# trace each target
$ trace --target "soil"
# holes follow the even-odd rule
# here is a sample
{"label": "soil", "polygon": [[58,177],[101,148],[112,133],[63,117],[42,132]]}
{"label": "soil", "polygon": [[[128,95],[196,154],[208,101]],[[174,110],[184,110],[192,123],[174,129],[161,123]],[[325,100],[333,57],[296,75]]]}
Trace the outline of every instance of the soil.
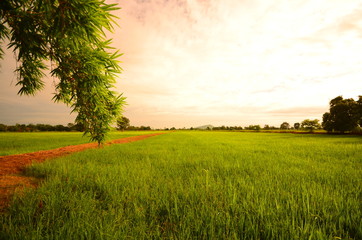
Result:
{"label": "soil", "polygon": [[[92,148],[96,148],[99,147],[97,143],[86,143],[88,144],[72,145],[50,150],[46,150],[30,153],[21,154],[4,156],[0,156],[0,212],[6,209],[9,205],[11,198],[15,191],[20,191],[25,188],[37,187],[39,181],[38,179],[22,175],[22,173],[26,167],[34,162],[40,162],[62,156]],[[155,133],[151,134],[129,137],[110,141],[105,144],[106,145],[127,143],[141,140],[165,133]]]}

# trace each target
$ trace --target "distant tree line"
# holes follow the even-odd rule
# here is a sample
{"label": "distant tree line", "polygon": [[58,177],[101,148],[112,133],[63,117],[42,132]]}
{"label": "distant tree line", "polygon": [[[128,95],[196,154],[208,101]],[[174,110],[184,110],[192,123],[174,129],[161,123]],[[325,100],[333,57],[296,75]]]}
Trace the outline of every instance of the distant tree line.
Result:
{"label": "distant tree line", "polygon": [[0,124],[0,132],[30,132],[49,131],[80,131],[80,132],[84,131],[84,127],[82,125],[78,124],[69,123],[65,126],[63,125],[37,124],[20,124],[10,125]]}
{"label": "distant tree line", "polygon": [[[358,100],[354,100],[353,98],[344,99],[342,96],[338,96],[330,101],[329,105],[330,107],[329,112],[323,113],[323,120],[321,124],[320,124],[318,119],[310,120],[312,119],[305,119],[300,123],[296,123],[292,126],[287,122],[282,123],[279,128],[277,127],[266,125],[263,128],[259,125],[250,125],[244,128],[244,130],[252,130],[256,131],[265,130],[303,130],[312,131],[320,129],[324,129],[329,133],[343,133],[347,132],[358,133],[362,133],[362,96],[358,96]],[[227,127],[224,126],[220,127],[215,127],[211,130],[242,130],[242,127]]]}
{"label": "distant tree line", "polygon": [[[233,127],[225,126],[217,127],[213,127],[212,130],[252,130],[256,131],[265,130],[302,130],[313,131],[318,129],[322,129],[318,119],[310,120],[311,119],[306,119],[299,123],[294,123],[292,127],[288,122],[283,122],[280,126],[280,127],[271,126],[267,124],[262,127],[259,125],[250,125],[243,128],[244,127]],[[193,131],[193,128],[189,129]]]}
{"label": "distant tree line", "polygon": [[[1,124],[0,122],[0,132],[33,132],[54,131],[58,131],[65,132],[76,131],[83,132],[85,131],[84,127],[80,124],[68,123],[67,125],[63,125],[57,124],[59,125],[41,124],[21,124],[9,125]],[[131,126],[130,123],[129,119],[125,117],[120,117],[117,121],[117,130],[128,130],[132,131],[143,130],[151,130],[151,126]]]}
{"label": "distant tree line", "polygon": [[244,128],[240,126],[222,126],[220,127],[213,127],[212,130],[241,130]]}
{"label": "distant tree line", "polygon": [[130,126],[125,129],[127,130],[132,131],[143,130],[141,131],[146,130],[151,130],[151,127],[149,126]]}
{"label": "distant tree line", "polygon": [[[264,125],[263,129],[260,125],[250,125],[244,128],[240,127],[231,127],[227,126],[215,127],[205,130],[252,130],[256,131],[265,130],[306,130],[312,132],[315,130],[322,129],[326,130],[329,133],[343,133],[347,132],[358,133],[362,133],[362,96],[358,96],[358,100],[354,100],[353,98],[344,99],[342,96],[338,96],[330,101],[329,105],[330,107],[329,112],[323,113],[323,120],[321,124],[320,124],[318,119],[310,120],[312,119],[306,119],[299,123],[294,123],[292,127],[288,122],[283,122],[278,129],[278,127]],[[189,129],[193,131],[193,128]]]}
{"label": "distant tree line", "polygon": [[[329,112],[324,113],[322,124],[320,124],[318,119],[310,120],[312,119],[304,119],[301,123],[297,122],[291,125],[287,122],[283,122],[279,127],[271,126],[266,124],[263,128],[259,125],[250,125],[245,127],[237,126],[226,126],[214,127],[208,124],[207,128],[201,130],[224,130],[228,131],[249,130],[257,131],[264,130],[301,130],[313,132],[315,130],[323,129],[330,133],[338,132],[340,133],[351,132],[362,133],[362,95],[356,102],[353,98],[345,99],[341,96],[338,96],[330,101],[330,108]],[[61,125],[37,124],[17,124],[8,126],[4,124],[0,124],[0,132],[23,132],[46,131],[84,131],[84,127],[80,124],[69,123],[65,126]],[[141,126],[139,127],[130,125],[130,120],[126,117],[122,116],[117,119],[117,129],[122,131],[127,130],[135,131],[140,130],[151,130],[151,126]],[[162,129],[165,130],[177,130],[173,127]],[[192,127],[186,130],[200,130],[201,129]],[[187,128],[182,128],[181,130],[185,130]]]}

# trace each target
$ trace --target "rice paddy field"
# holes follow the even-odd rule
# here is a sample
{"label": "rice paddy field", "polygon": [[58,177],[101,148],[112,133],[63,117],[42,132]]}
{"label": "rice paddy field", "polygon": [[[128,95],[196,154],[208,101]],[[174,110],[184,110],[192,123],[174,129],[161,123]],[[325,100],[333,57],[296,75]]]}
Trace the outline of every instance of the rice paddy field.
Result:
{"label": "rice paddy field", "polygon": [[199,131],[176,131],[133,143],[107,146],[101,149],[92,149],[29,166],[23,174],[40,179],[39,187],[16,193],[9,209],[0,215],[0,239],[277,239],[362,239],[362,136],[355,136],[299,134],[254,133]]}
{"label": "rice paddy field", "polygon": [[[19,154],[43,150],[48,150],[61,147],[72,145],[80,144],[89,143],[89,137],[85,136],[80,132],[0,132],[0,156]],[[155,133],[152,131],[129,131],[127,132],[111,131],[108,137],[108,140],[118,139],[121,138],[142,135],[146,134]]]}

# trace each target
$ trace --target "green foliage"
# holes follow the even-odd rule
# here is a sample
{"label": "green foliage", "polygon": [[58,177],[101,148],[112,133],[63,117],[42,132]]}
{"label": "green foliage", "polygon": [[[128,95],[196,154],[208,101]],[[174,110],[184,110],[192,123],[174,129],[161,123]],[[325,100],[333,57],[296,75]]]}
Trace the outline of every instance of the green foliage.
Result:
{"label": "green foliage", "polygon": [[320,128],[321,127],[319,123],[319,120],[317,119],[312,120],[308,119],[306,119],[301,122],[301,128],[309,131],[312,132],[315,130]]}
{"label": "green foliage", "polygon": [[[226,126],[222,125],[221,127],[215,127],[209,126],[213,129],[211,130],[232,130],[230,131],[236,130],[240,130],[244,129],[240,126]],[[195,129],[193,128],[191,129],[189,130],[191,130]],[[194,128],[197,129],[201,129],[199,128]]]}
{"label": "green foliage", "polygon": [[360,137],[352,136],[222,132],[202,131],[179,131],[128,144],[107,146],[100,150],[91,150],[35,165],[27,169],[28,176],[46,177],[39,188],[17,196],[8,212],[0,216],[0,239],[6,239],[270,239],[321,239],[325,240],[346,239],[362,239],[361,209],[362,179],[361,168],[362,146]]}
{"label": "green foliage", "polygon": [[362,95],[360,95],[358,101],[357,99],[356,113],[358,125],[359,125],[361,129],[362,127]]}
{"label": "green foliage", "polygon": [[338,131],[342,133],[346,131],[350,131],[354,129],[360,125],[361,127],[362,119],[362,96],[359,96],[358,102],[351,98],[349,99],[345,99],[344,100],[342,96],[338,96],[330,101],[330,111],[323,114],[323,120],[322,124],[323,128],[329,132]]}
{"label": "green foliage", "polygon": [[70,106],[73,112],[78,112],[76,122],[85,127],[85,134],[89,133],[91,140],[101,143],[105,140],[105,135],[110,129],[110,125],[119,115],[125,99],[110,90],[114,85],[116,76],[121,72],[117,59],[121,55],[116,51],[111,53],[110,40],[105,39],[105,30],[111,31],[115,16],[111,14],[111,11],[118,9],[115,4],[107,4],[102,0],[68,0],[64,1],[36,0],[24,0],[20,1],[2,0],[1,5],[0,40],[7,38],[10,42],[8,47],[13,49],[20,64],[16,71],[18,75],[19,94],[34,95],[45,86],[42,80],[43,70],[48,69],[44,62],[51,60],[51,75],[60,80],[57,84],[54,100],[63,102]]}
{"label": "green foliage", "polygon": [[117,119],[117,129],[120,130],[124,131],[125,130],[130,126],[130,120],[126,117],[123,116]]}
{"label": "green foliage", "polygon": [[247,130],[251,130],[260,131],[261,130],[261,126],[259,125],[248,125],[250,126],[243,128]]}
{"label": "green foliage", "polygon": [[68,125],[66,126],[58,124],[59,125],[41,124],[18,124],[18,123],[14,125],[10,125],[0,124],[0,132],[26,132],[47,131],[78,131],[83,132],[82,126],[78,124],[76,125],[72,123],[68,123]]}
{"label": "green foliage", "polygon": [[290,128],[290,124],[288,122],[284,122],[280,125],[280,129],[289,129]]}

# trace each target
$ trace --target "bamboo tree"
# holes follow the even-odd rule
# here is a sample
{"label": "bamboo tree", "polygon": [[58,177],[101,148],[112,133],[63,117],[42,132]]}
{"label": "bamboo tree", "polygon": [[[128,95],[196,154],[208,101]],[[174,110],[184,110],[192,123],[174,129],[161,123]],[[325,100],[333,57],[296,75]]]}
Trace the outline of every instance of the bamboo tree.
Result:
{"label": "bamboo tree", "polygon": [[[111,41],[106,39],[105,30],[112,31],[115,17],[111,12],[117,9],[116,4],[106,4],[104,0],[0,0],[0,44],[6,39],[10,42],[8,46],[15,52],[19,63],[16,70],[18,78],[17,84],[20,88],[18,95],[34,95],[45,87],[42,79],[45,70],[49,68],[45,63],[51,62],[51,75],[59,80],[55,87],[54,101],[63,102],[72,108],[72,112],[77,112],[76,123],[84,126],[85,134],[89,133],[92,141],[103,142],[112,122],[120,115],[125,98],[111,90],[114,85],[117,76],[122,70],[117,59],[121,55],[110,47]],[[0,48],[0,57],[4,54]]]}

